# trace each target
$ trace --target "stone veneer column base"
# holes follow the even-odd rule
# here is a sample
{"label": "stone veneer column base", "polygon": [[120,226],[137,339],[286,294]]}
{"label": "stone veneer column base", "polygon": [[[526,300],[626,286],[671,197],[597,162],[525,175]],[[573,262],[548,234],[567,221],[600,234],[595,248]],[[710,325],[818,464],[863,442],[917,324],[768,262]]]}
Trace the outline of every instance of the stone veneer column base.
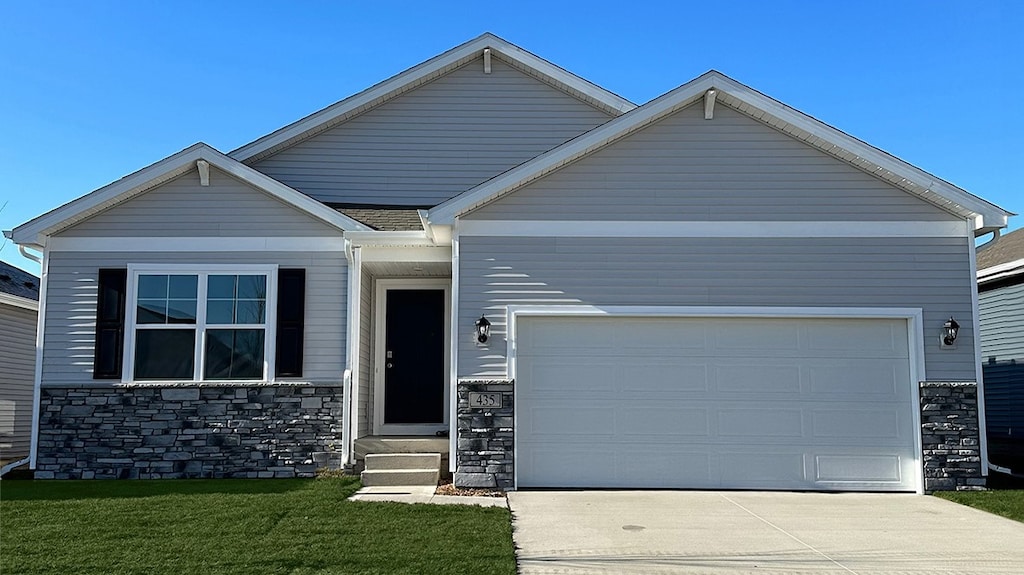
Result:
{"label": "stone veneer column base", "polygon": [[981,490],[985,488],[985,478],[982,474],[977,386],[976,382],[951,382],[925,381],[920,383],[921,417],[924,476],[924,488],[926,492],[960,490]]}
{"label": "stone veneer column base", "polygon": [[[464,380],[458,382],[456,470],[454,476],[455,487],[500,488],[506,489],[514,487],[514,405],[513,382],[509,380]],[[502,394],[502,403],[500,408],[479,409],[470,407],[469,396],[470,392],[493,392]]]}
{"label": "stone veneer column base", "polygon": [[246,385],[185,384],[119,384],[101,387],[45,387],[41,389],[36,479],[236,478],[314,477],[318,461],[342,438],[342,389],[341,385],[290,384]]}

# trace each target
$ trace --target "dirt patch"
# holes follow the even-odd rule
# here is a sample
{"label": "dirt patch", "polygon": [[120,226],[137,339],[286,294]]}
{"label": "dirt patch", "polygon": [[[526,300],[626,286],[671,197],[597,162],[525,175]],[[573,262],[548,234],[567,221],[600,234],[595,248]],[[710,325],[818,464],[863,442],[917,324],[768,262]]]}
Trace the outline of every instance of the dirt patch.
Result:
{"label": "dirt patch", "polygon": [[438,486],[435,492],[436,495],[457,496],[473,496],[496,497],[504,497],[506,493],[502,490],[493,488],[460,488],[456,487],[449,481],[445,481]]}

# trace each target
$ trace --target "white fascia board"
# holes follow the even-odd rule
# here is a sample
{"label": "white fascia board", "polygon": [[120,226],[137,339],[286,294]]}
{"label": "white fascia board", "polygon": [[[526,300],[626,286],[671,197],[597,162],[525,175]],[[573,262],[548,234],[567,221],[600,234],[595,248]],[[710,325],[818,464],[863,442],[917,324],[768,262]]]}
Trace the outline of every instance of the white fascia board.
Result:
{"label": "white fascia board", "polygon": [[10,305],[11,306],[32,311],[38,311],[39,305],[39,301],[18,296],[11,294],[0,292],[0,304]]}
{"label": "white fascia board", "polygon": [[1024,258],[976,271],[977,278],[980,283],[988,282],[1006,278],[1020,274],[1024,274]]}
{"label": "white fascia board", "polygon": [[896,237],[968,237],[968,230],[962,221],[772,221],[623,221],[459,220],[459,232],[461,236],[525,237],[642,237],[651,238],[668,237],[677,238],[690,237],[753,238]]}
{"label": "white fascia board", "polygon": [[340,234],[336,236],[282,237],[265,236],[253,237],[68,237],[63,236],[50,239],[48,246],[54,252],[209,252],[215,253],[232,252],[341,252],[345,250],[344,238]]}
{"label": "white fascia board", "polygon": [[345,236],[354,246],[367,247],[387,247],[432,246],[438,245],[427,236],[426,231],[354,231],[346,232]]}
{"label": "white fascia board", "polygon": [[512,169],[429,210],[429,221],[436,224],[452,224],[455,218],[469,210],[534,180],[565,164],[600,148],[612,141],[642,128],[673,112],[694,102],[713,86],[710,76],[704,75],[630,112],[608,122],[574,139]]}
{"label": "white fascia board", "polygon": [[204,143],[198,143],[177,153],[34,219],[12,230],[12,240],[19,244],[45,245],[47,236],[54,234],[112,206],[151,189],[171,179],[194,169],[197,161],[204,160],[219,169],[330,225],[342,230],[366,230],[370,228],[289,187],[284,184],[232,159]]}
{"label": "white fascia board", "polygon": [[461,65],[476,58],[486,48],[515,62],[554,83],[563,84],[603,105],[610,112],[618,114],[633,109],[636,105],[622,98],[525,51],[490,33],[486,33],[478,37],[400,73],[359,93],[342,100],[229,153],[232,158],[242,162],[251,160],[285,145],[320,132],[354,115],[381,104]]}

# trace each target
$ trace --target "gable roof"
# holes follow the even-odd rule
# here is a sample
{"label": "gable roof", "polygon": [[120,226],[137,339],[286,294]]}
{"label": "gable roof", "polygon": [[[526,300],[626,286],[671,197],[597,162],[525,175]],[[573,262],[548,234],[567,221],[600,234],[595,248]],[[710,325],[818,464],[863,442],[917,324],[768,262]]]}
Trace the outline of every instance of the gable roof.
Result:
{"label": "gable roof", "polygon": [[181,151],[53,210],[15,228],[4,234],[20,245],[45,246],[47,236],[57,233],[113,206],[126,201],[174,178],[195,169],[197,160],[205,160],[211,165],[265,192],[291,206],[343,231],[361,231],[370,230],[368,226],[340,213],[304,194],[223,154],[205,143],[197,143]]}
{"label": "gable roof", "polygon": [[977,235],[1007,226],[1008,217],[1012,214],[958,187],[736,81],[712,69],[695,79],[633,110],[493,178],[431,209],[427,215],[432,224],[450,224],[460,215],[517,189],[637,131],[703,98],[712,89],[714,101],[720,102],[929,202],[953,214],[974,220]]}
{"label": "gable roof", "polygon": [[490,33],[485,33],[480,36],[424,62],[352,96],[340,101],[229,153],[236,160],[249,163],[271,155],[283,149],[331,128],[439,77],[481,56],[483,50],[489,48],[492,56],[613,116],[618,116],[637,107],[633,103],[522,49]]}
{"label": "gable roof", "polygon": [[5,262],[0,261],[0,294],[5,294],[30,300],[39,300],[39,278]]}

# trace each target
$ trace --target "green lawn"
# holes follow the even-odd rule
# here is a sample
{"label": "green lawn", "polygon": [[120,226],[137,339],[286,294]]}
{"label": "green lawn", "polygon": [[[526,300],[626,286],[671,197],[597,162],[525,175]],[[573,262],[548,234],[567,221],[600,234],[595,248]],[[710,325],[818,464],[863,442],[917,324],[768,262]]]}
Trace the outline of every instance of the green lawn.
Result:
{"label": "green lawn", "polygon": [[976,508],[1019,521],[1024,523],[1024,490],[990,490],[992,491],[968,492],[935,492],[936,496],[958,503]]}
{"label": "green lawn", "polygon": [[501,508],[354,502],[344,500],[359,487],[355,478],[305,480],[37,481],[3,481],[0,485],[0,573],[152,574],[171,573],[305,574],[322,573],[516,573],[509,512]]}

